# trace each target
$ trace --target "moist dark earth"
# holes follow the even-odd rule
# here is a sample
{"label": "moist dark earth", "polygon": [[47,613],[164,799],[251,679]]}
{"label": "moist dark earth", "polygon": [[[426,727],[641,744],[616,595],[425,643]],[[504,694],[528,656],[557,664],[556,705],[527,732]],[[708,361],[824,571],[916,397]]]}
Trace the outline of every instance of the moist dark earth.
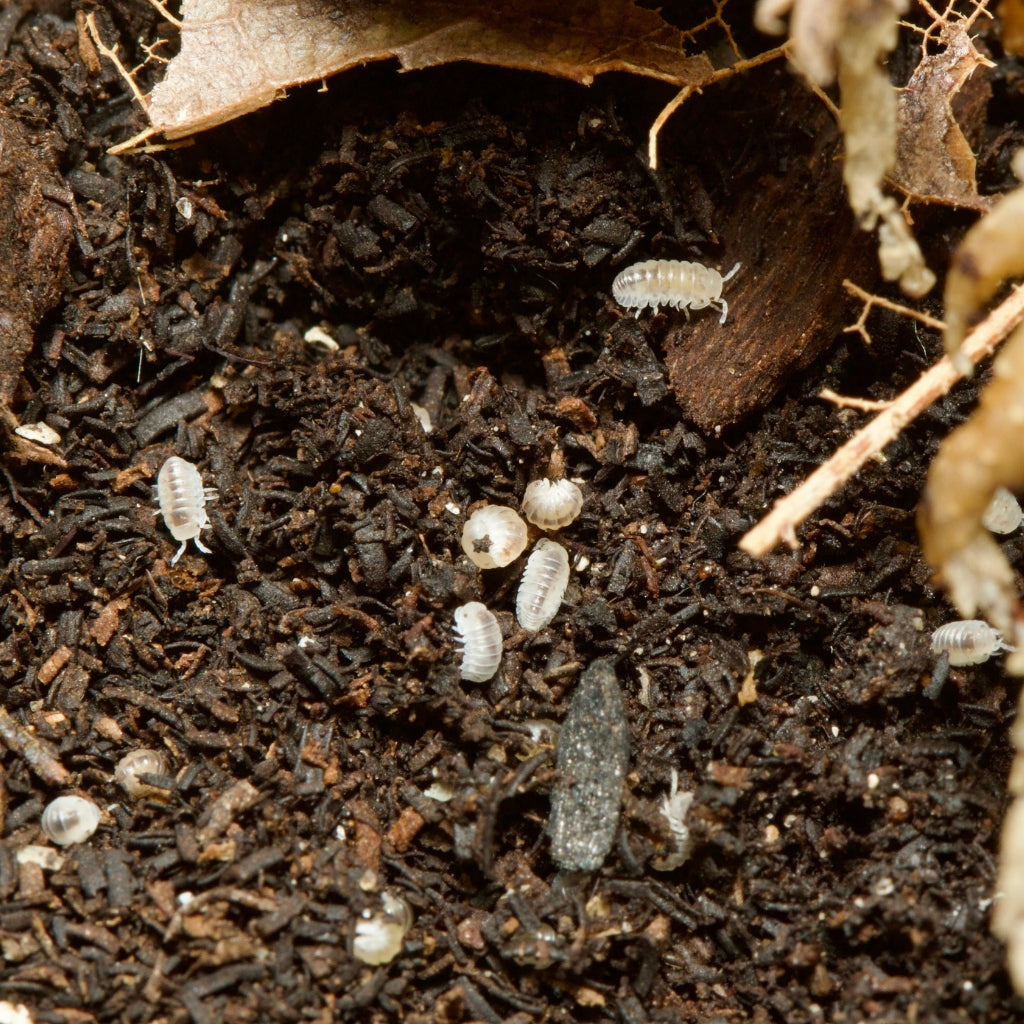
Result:
{"label": "moist dark earth", "polygon": [[[939,356],[939,338],[888,312],[870,315],[871,346],[840,328],[860,312],[839,287],[843,276],[895,299],[849,222],[840,185],[765,198],[829,145],[821,111],[780,64],[697,96],[664,130],[660,172],[646,169],[646,131],[672,88],[618,75],[589,87],[467,64],[400,76],[390,64],[348,74],[176,148],[114,156],[106,152],[146,123],[108,61],[90,71],[71,6],[11,3],[0,13],[4,332],[0,378],[8,425],[46,423],[60,439],[45,447],[8,433],[0,489],[0,674],[5,712],[0,800],[0,997],[53,1024],[111,1021],[705,1022],[1014,1021],[1023,1013],[988,929],[1016,690],[996,661],[943,674],[930,652],[929,631],[955,617],[920,558],[913,517],[928,463],[943,436],[970,412],[978,384],[963,385],[929,411],[800,529],[802,547],[756,560],[737,552],[736,539],[865,420],[816,399],[819,390],[888,399]],[[630,751],[616,839],[596,872],[560,871],[547,836],[558,733],[580,676],[602,659],[623,693]],[[482,502],[517,506],[530,479],[566,474],[584,486],[583,514],[558,536],[575,566],[563,607],[549,627],[527,634],[513,617],[522,559],[503,570],[477,571],[459,547],[462,522]],[[686,365],[665,369],[665,336],[693,328],[720,352],[757,337],[781,368],[738,420],[686,419],[677,400]],[[736,312],[626,316],[610,299],[611,278],[630,262],[655,256],[743,268],[725,287]],[[211,489],[205,556],[191,542],[178,563],[151,489],[170,454],[194,461]],[[742,296],[746,288],[804,280],[821,274],[816,360]],[[496,611],[505,639],[500,672],[484,685],[460,680],[452,611],[475,599]],[[45,842],[39,816],[50,799],[73,791],[105,809],[98,832],[44,869],[18,855]],[[979,168],[983,192],[1006,188],[1012,61],[998,58]],[[352,955],[356,922],[381,911],[385,894],[406,901],[413,920],[395,959],[374,967]],[[139,43],[174,34],[149,5],[110,4],[97,24],[130,68],[146,59]],[[914,227],[938,272],[973,215],[917,206]],[[163,751],[169,768],[135,801],[112,778],[119,758],[139,747]],[[787,251],[783,203],[805,245],[804,215],[843,227],[811,269],[805,250]],[[689,857],[680,857],[663,810],[674,781],[691,793]],[[703,369],[690,383],[697,396],[723,387]],[[737,27],[752,52],[772,43]],[[769,227],[745,213],[773,207]]]}

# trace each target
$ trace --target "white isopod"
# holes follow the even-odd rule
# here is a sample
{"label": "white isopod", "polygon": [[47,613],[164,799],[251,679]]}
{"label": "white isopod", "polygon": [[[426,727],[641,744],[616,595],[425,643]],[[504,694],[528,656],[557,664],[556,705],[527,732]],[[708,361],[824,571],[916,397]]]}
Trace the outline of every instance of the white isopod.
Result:
{"label": "white isopod", "polygon": [[352,954],[358,961],[374,966],[389,963],[402,951],[404,937],[413,923],[413,912],[406,901],[386,892],[382,895],[381,908],[376,914],[368,909],[364,910],[355,925],[351,943]]}
{"label": "white isopod", "polygon": [[207,554],[212,552],[200,541],[199,533],[210,525],[204,503],[217,492],[213,489],[204,489],[201,476],[195,465],[177,456],[171,456],[162,465],[158,475],[156,489],[160,511],[167,528],[175,539],[181,541],[181,545],[171,561],[171,565],[175,564],[185,550],[188,540],[193,540],[200,551]]}
{"label": "white isopod", "polygon": [[528,527],[515,510],[507,507],[486,504],[474,512],[466,522],[463,528],[461,543],[464,551],[474,564],[483,569],[505,567],[520,556],[526,547],[528,539]]}
{"label": "white isopod", "polygon": [[461,678],[473,682],[484,682],[492,678],[497,671],[501,661],[503,640],[501,630],[496,618],[481,602],[469,602],[454,611],[455,629],[458,635],[462,656],[460,667]]}
{"label": "white isopod", "polygon": [[935,655],[946,653],[951,666],[962,666],[978,664],[986,661],[997,652],[1015,649],[1004,643],[999,632],[983,620],[959,620],[942,625],[932,633],[932,650]]}
{"label": "white isopod", "polygon": [[1020,504],[1014,495],[1004,487],[998,487],[984,513],[981,521],[987,530],[999,534],[1007,534],[1016,530],[1020,525],[1024,516]]}
{"label": "white isopod", "polygon": [[521,502],[527,521],[547,531],[557,531],[572,523],[579,515],[583,505],[583,496],[579,486],[567,479],[558,480],[540,479],[530,482],[525,491]]}
{"label": "white isopod", "polygon": [[143,781],[140,775],[165,775],[168,767],[167,760],[161,752],[151,749],[142,748],[131,751],[121,758],[115,767],[114,778],[131,798],[138,799],[148,796],[167,796],[166,792]]}
{"label": "white isopod", "polygon": [[91,801],[79,796],[68,795],[59,797],[48,804],[42,814],[40,823],[43,831],[52,842],[62,846],[86,842],[92,835],[98,826],[101,816],[100,808]]}
{"label": "white isopod", "polygon": [[617,275],[612,285],[613,297],[617,303],[627,308],[635,308],[637,317],[648,306],[655,310],[662,305],[684,309],[688,314],[690,309],[701,309],[711,306],[721,310],[720,323],[725,324],[729,305],[722,297],[723,284],[734,276],[740,268],[739,262],[723,277],[719,271],[695,262],[671,260],[648,260],[630,266]]}
{"label": "white isopod", "polygon": [[540,630],[550,623],[559,610],[570,576],[568,554],[564,547],[546,538],[542,538],[536,545],[527,562],[517,595],[516,608],[517,620],[523,628],[532,631]]}

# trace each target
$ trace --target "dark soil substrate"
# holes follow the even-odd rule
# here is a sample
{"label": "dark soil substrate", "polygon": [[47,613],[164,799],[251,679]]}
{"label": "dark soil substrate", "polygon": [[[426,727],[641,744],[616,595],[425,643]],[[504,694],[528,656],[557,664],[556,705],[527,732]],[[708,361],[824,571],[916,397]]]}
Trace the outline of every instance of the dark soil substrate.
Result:
{"label": "dark soil substrate", "polygon": [[[646,129],[671,89],[617,77],[590,88],[468,65],[397,77],[391,66],[359,71],[199,138],[190,148],[112,158],[105,150],[142,126],[113,71],[90,77],[78,58],[74,13],[57,4],[35,14],[24,4],[2,12],[4,124],[55,177],[43,199],[67,210],[46,229],[67,235],[68,265],[55,290],[21,218],[21,255],[4,272],[40,274],[40,292],[15,306],[17,337],[35,339],[19,378],[19,345],[8,341],[0,376],[20,423],[46,422],[61,436],[51,461],[11,439],[0,494],[0,671],[10,730],[43,742],[3,756],[0,863],[0,998],[29,1006],[36,1021],[630,1021],[1012,1021],[1021,1017],[988,927],[1014,699],[996,663],[936,675],[927,632],[953,616],[921,561],[912,518],[929,458],[975,396],[965,385],[923,417],[803,528],[801,551],[755,561],[737,552],[736,538],[863,421],[814,399],[820,389],[887,398],[937,356],[938,342],[888,314],[872,314],[873,347],[846,333],[758,413],[700,431],[681,417],[660,346],[681,315],[624,319],[608,295],[612,276],[630,261],[660,255],[744,268],[726,287],[738,307],[724,327],[707,311],[692,319],[722,349],[760,329],[743,284],[803,270],[759,255],[761,239],[714,233],[812,149],[806,132],[754,128],[773,96],[804,103],[781,66],[698,97],[664,133],[662,176],[645,171]],[[560,875],[544,832],[557,776],[550,749],[582,671],[609,658],[625,696],[631,752],[619,835],[601,870]],[[482,575],[460,551],[460,527],[475,502],[517,505],[528,480],[561,469],[586,483],[583,516],[560,536],[576,565],[563,609],[549,628],[527,635],[512,615],[522,562]],[[215,491],[205,557],[191,544],[178,563],[150,490],[169,454],[193,460]],[[98,833],[51,871],[17,861],[49,799],[71,789],[107,809]],[[496,610],[506,639],[502,670],[489,684],[462,683],[451,628],[453,609],[473,599]],[[415,917],[397,959],[371,968],[351,955],[354,923],[388,892],[407,901]],[[139,746],[166,751],[172,768],[143,801],[129,801],[111,777],[118,759]],[[142,5],[104,12],[99,24],[132,65],[158,16]],[[673,845],[662,808],[674,776],[692,792],[690,859],[662,872]],[[923,209],[916,223],[937,268],[968,219]],[[869,252],[835,257],[877,289]],[[317,325],[338,341],[335,353],[302,340]],[[434,429],[424,432],[412,403],[427,409]],[[844,323],[858,314],[834,297]],[[25,192],[10,169],[3,188]]]}

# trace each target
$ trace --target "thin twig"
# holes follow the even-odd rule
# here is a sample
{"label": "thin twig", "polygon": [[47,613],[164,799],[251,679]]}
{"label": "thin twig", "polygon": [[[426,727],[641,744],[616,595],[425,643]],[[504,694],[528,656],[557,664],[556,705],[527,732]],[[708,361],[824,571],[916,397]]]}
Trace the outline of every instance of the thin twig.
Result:
{"label": "thin twig", "polygon": [[881,411],[892,406],[894,400],[873,400],[841,395],[829,388],[823,388],[819,393],[818,397],[823,400],[831,402],[839,408],[849,408],[861,411]]}
{"label": "thin twig", "polygon": [[[794,491],[776,502],[771,512],[741,538],[739,548],[753,556],[762,556],[783,541],[793,548],[797,547],[796,527],[818,508],[873,456],[879,452],[897,436],[905,426],[950,389],[963,375],[953,367],[947,355],[943,356],[885,410],[852,437]],[[993,351],[998,345],[1024,318],[1024,286],[1019,286],[969,334],[960,350],[970,365],[974,366]]]}
{"label": "thin twig", "polygon": [[[663,126],[676,110],[695,92],[701,92],[703,87],[686,85],[677,93],[661,111],[649,130],[648,151],[649,167],[655,171],[658,166],[658,137]],[[715,84],[728,78],[787,55],[789,43],[786,43],[749,59],[741,60],[730,66],[715,71],[705,85]]]}
{"label": "thin twig", "polygon": [[112,49],[103,42],[96,27],[95,20],[95,12],[91,12],[85,20],[90,34],[100,54],[108,58],[115,66],[118,72],[128,85],[132,93],[144,112],[148,110],[148,101],[136,84],[131,74],[124,66],[117,54],[118,43]]}

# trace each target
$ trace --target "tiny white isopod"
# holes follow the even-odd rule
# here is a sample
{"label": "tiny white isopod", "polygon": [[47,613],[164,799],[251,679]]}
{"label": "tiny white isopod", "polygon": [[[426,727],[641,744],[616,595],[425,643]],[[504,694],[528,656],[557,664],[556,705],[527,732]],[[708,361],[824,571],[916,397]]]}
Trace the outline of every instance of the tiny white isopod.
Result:
{"label": "tiny white isopod", "polygon": [[557,613],[565,593],[570,575],[568,554],[564,547],[546,538],[542,538],[536,545],[527,562],[517,595],[516,606],[517,620],[524,629],[536,632],[548,625]]}
{"label": "tiny white isopod", "polygon": [[480,602],[469,602],[454,611],[455,629],[458,635],[462,656],[460,667],[461,678],[473,682],[484,682],[492,678],[497,671],[501,661],[503,640],[500,627],[494,614]]}
{"label": "tiny white isopod", "polygon": [[999,534],[1009,534],[1016,530],[1020,525],[1024,516],[1020,504],[1014,495],[1004,487],[998,487],[984,513],[981,521],[987,530]]}
{"label": "tiny white isopod", "polygon": [[515,510],[507,507],[486,504],[474,512],[464,524],[461,542],[463,550],[475,565],[483,569],[505,567],[520,556],[526,547],[528,539],[528,527]]}
{"label": "tiny white isopod", "polygon": [[216,491],[204,488],[201,476],[195,465],[177,456],[171,456],[162,465],[158,475],[156,489],[160,511],[167,528],[175,539],[181,541],[181,545],[171,561],[171,565],[175,564],[185,550],[188,540],[193,540],[200,551],[207,554],[212,553],[200,540],[200,532],[210,525],[204,504]]}
{"label": "tiny white isopod", "polygon": [[42,814],[40,823],[43,831],[51,841],[61,846],[83,843],[91,837],[98,826],[101,816],[100,808],[90,800],[74,795],[60,796],[48,804]]}
{"label": "tiny white isopod", "polygon": [[375,966],[390,962],[401,952],[405,935],[413,923],[413,912],[406,901],[385,892],[382,896],[382,907],[376,914],[366,908],[356,923],[351,943],[352,954],[360,962]]}
{"label": "tiny white isopod", "polygon": [[997,652],[1015,649],[1004,643],[999,632],[982,620],[959,620],[942,625],[932,633],[932,649],[934,654],[947,654],[950,666],[962,666],[978,664],[986,661]]}
{"label": "tiny white isopod", "polygon": [[630,266],[618,274],[612,284],[613,297],[618,304],[627,308],[635,308],[637,317],[648,306],[655,310],[661,305],[684,309],[688,315],[690,309],[701,309],[711,306],[721,310],[720,323],[725,324],[729,306],[722,296],[723,284],[734,276],[740,268],[739,262],[723,277],[719,271],[695,262],[672,260],[647,260]]}
{"label": "tiny white isopod", "polygon": [[148,774],[155,775],[165,775],[168,767],[167,760],[161,752],[151,749],[142,748],[131,751],[121,758],[115,767],[114,778],[132,799],[139,799],[146,796],[167,796],[166,792],[144,782],[139,776]]}
{"label": "tiny white isopod", "polygon": [[567,479],[558,480],[540,479],[533,481],[527,486],[522,499],[522,507],[528,521],[546,531],[557,531],[572,523],[579,515],[583,505],[583,496],[579,486]]}

